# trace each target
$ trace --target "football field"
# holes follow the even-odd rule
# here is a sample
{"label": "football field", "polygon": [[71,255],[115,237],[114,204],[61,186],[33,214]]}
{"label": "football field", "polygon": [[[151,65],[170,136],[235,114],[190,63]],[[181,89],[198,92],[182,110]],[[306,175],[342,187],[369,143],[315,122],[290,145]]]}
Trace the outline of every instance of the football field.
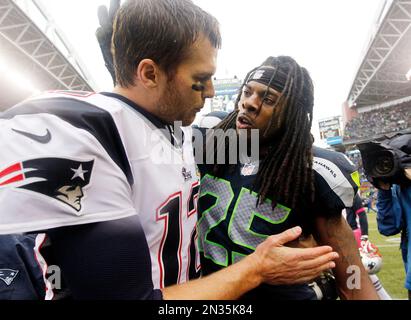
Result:
{"label": "football field", "polygon": [[393,299],[408,299],[407,291],[404,287],[404,283],[405,273],[400,251],[399,247],[400,239],[400,234],[394,236],[388,237],[379,234],[376,221],[376,215],[372,210],[366,215],[368,216],[369,230],[369,237],[370,241],[378,246],[383,258],[383,262],[382,269],[377,274],[383,286]]}

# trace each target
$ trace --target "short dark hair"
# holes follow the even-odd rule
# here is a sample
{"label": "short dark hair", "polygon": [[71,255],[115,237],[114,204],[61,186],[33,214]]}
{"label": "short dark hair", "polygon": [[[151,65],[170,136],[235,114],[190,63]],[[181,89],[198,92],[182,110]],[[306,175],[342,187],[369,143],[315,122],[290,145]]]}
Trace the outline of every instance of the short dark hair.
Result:
{"label": "short dark hair", "polygon": [[127,87],[134,84],[134,73],[140,62],[144,59],[151,59],[156,63],[171,77],[183,59],[184,60],[191,45],[202,35],[206,36],[215,48],[221,48],[221,39],[218,20],[197,6],[190,0],[128,0],[118,11],[114,22],[112,44],[116,79],[120,86]]}

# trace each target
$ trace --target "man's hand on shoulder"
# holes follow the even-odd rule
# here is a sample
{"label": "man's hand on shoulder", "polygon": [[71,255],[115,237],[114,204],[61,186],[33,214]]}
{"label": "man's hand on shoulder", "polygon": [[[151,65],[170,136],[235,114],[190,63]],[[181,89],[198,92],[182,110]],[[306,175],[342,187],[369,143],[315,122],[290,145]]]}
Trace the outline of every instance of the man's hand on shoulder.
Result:
{"label": "man's hand on shoulder", "polygon": [[296,239],[300,236],[302,231],[300,227],[296,227],[285,231],[281,234],[270,236],[262,243],[257,247],[255,252],[248,257],[254,259],[256,273],[261,277],[261,282],[277,285],[284,284],[292,284],[305,283],[317,277],[324,271],[335,267],[334,260],[338,258],[338,254],[332,251],[331,246],[323,246],[312,248],[292,248],[285,246],[285,244]]}

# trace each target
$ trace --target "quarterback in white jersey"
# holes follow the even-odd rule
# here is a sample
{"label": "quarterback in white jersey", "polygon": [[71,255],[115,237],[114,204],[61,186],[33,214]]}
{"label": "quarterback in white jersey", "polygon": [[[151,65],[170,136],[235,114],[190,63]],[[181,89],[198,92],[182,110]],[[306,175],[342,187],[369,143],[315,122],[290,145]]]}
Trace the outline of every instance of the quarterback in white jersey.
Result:
{"label": "quarterback in white jersey", "polygon": [[[96,94],[84,92],[52,93],[26,101],[6,112],[1,121],[1,150],[7,150],[0,158],[0,197],[2,201],[2,209],[0,228],[1,233],[36,231],[71,225],[84,224],[123,218],[139,213],[150,249],[154,288],[160,288],[172,284],[185,282],[189,278],[190,268],[193,278],[198,270],[198,259],[195,247],[196,206],[194,200],[198,194],[199,178],[193,157],[191,139],[179,141],[170,134],[166,125],[124,97],[114,94]],[[185,137],[191,137],[190,128],[182,128]]]}

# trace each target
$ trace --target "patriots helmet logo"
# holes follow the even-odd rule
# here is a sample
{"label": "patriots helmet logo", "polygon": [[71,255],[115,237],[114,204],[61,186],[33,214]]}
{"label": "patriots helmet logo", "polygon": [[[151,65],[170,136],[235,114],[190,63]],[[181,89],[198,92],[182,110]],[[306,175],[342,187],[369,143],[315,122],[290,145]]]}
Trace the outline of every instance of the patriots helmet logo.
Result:
{"label": "patriots helmet logo", "polygon": [[19,271],[18,270],[8,269],[0,269],[0,280],[2,280],[8,287],[13,282]]}
{"label": "patriots helmet logo", "polygon": [[51,197],[64,203],[79,212],[82,208],[81,201],[84,195],[83,189],[90,183],[94,160],[86,161],[81,161],[59,158],[39,158],[16,163],[0,171],[0,188],[7,187],[11,187],[29,190],[35,192]]}
{"label": "patriots helmet logo", "polygon": [[184,179],[184,181],[187,181],[192,179],[192,175],[190,171],[189,171],[185,168],[183,166],[182,171],[182,175]]}

